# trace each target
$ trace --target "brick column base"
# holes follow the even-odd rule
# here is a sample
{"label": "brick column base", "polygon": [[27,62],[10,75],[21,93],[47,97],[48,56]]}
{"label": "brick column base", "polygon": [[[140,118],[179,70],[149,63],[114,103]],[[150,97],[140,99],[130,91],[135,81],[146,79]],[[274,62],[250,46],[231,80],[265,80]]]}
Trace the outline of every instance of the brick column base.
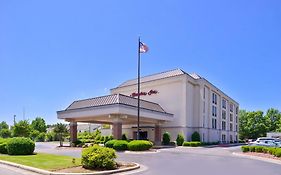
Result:
{"label": "brick column base", "polygon": [[70,142],[72,143],[76,141],[77,141],[77,122],[70,122]]}
{"label": "brick column base", "polygon": [[155,130],[154,128],[155,134],[155,136],[154,141],[156,145],[161,145],[161,130],[159,125],[155,125]]}
{"label": "brick column base", "polygon": [[122,123],[120,122],[115,122],[117,123],[113,123],[112,133],[115,140],[116,139],[121,139],[122,137]]}

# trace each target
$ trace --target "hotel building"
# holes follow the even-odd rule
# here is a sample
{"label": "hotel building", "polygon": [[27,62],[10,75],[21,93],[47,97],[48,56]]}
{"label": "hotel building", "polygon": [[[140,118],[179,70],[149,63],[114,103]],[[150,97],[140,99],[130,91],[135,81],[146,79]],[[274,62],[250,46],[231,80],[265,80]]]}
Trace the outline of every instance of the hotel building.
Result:
{"label": "hotel building", "polygon": [[[192,133],[196,131],[199,132],[202,142],[220,142],[225,143],[238,141],[238,116],[239,104],[234,100],[201,76],[194,73],[190,74],[180,69],[176,69],[147,76],[141,78],[140,107],[140,137],[143,139],[148,139],[159,143],[163,133],[167,131],[171,134],[171,140],[175,140],[178,133],[182,133],[186,140],[191,140]],[[124,132],[130,138],[135,139],[137,130],[137,79],[133,79],[125,82],[111,90],[110,95],[75,101],[68,107],[64,110],[57,112],[58,118],[70,122],[71,141],[77,140],[77,122],[95,123],[102,124],[112,124],[112,135],[118,139]]]}

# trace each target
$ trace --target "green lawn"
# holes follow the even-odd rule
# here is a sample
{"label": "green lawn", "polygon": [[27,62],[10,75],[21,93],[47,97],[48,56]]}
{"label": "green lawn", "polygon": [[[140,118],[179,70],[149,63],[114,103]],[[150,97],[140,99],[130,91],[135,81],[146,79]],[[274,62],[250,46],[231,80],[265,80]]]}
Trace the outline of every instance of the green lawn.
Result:
{"label": "green lawn", "polygon": [[51,154],[39,153],[34,155],[20,156],[13,156],[2,154],[0,154],[0,160],[3,160],[12,162],[20,164],[38,168],[51,171],[77,166],[81,165],[81,159],[79,158],[75,158],[75,163],[73,163],[73,157],[67,156],[55,155]]}

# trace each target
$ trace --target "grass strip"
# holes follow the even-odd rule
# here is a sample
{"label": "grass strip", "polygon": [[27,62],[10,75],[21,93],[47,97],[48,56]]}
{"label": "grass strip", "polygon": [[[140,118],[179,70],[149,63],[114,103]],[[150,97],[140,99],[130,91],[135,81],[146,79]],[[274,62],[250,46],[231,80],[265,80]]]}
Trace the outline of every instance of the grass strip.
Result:
{"label": "grass strip", "polygon": [[73,167],[82,165],[81,164],[81,158],[75,158],[68,156],[57,155],[41,153],[36,153],[38,154],[30,155],[25,155],[21,156],[19,155],[15,156],[3,154],[0,154],[0,160],[8,161],[11,162],[24,165],[33,167],[50,171],[60,170],[61,169]]}

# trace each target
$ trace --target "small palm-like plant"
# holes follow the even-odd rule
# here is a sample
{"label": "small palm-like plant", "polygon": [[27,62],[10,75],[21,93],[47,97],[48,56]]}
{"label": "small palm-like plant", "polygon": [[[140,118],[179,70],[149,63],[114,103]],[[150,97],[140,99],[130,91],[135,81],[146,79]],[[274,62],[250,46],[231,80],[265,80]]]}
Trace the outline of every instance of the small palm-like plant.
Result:
{"label": "small palm-like plant", "polygon": [[61,123],[57,123],[54,128],[54,132],[57,134],[58,134],[60,142],[60,147],[64,146],[63,145],[63,140],[66,135],[67,135],[68,131],[66,124]]}

